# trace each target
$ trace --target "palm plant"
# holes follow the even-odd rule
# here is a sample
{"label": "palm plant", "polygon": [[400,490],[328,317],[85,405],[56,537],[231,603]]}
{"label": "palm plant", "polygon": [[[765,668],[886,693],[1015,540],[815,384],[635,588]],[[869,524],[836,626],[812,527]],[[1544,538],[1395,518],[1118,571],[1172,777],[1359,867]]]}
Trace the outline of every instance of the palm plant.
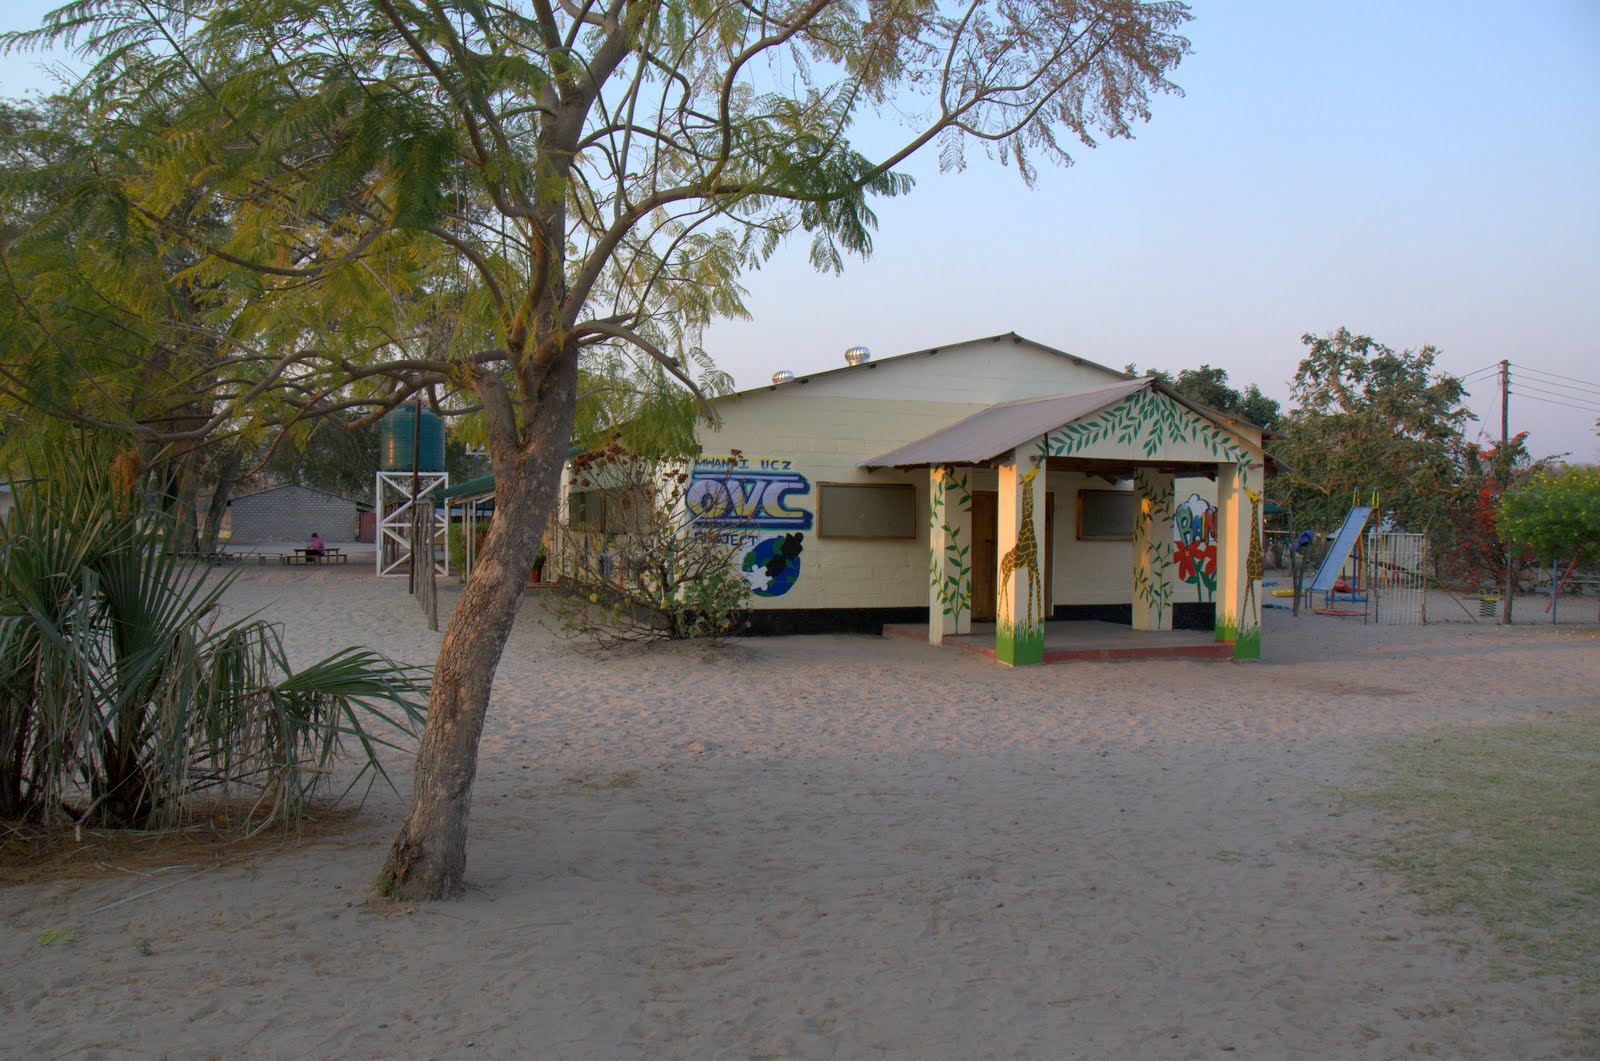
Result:
{"label": "palm plant", "polygon": [[218,604],[230,580],[166,550],[161,527],[144,517],[131,482],[117,485],[98,472],[105,448],[93,445],[79,458],[57,452],[38,467],[6,520],[0,549],[0,819],[44,822],[67,820],[113,827],[164,828],[184,822],[202,793],[243,804],[247,823],[290,818],[300,814],[328,777],[335,759],[349,740],[360,746],[359,769],[353,782],[384,776],[378,749],[415,734],[426,692],[426,672],[363,649],[348,648],[306,668],[291,671],[278,627],[255,618],[223,622]]}

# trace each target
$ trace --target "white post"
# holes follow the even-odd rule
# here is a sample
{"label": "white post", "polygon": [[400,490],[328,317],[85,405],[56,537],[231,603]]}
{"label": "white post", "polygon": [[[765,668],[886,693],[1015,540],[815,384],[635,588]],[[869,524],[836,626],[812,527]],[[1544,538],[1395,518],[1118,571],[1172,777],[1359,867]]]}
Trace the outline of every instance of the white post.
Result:
{"label": "white post", "polygon": [[1173,475],[1139,469],[1134,478],[1136,496],[1132,548],[1132,628],[1138,630],[1159,631],[1172,630],[1172,602],[1174,591],[1172,576],[1173,526],[1175,491]]}
{"label": "white post", "polygon": [[968,470],[937,466],[930,468],[930,518],[929,527],[930,561],[929,639],[932,644],[940,644],[944,636],[967,634],[971,632],[972,568],[971,496]]}
{"label": "white post", "polygon": [[1019,447],[998,469],[998,551],[996,630],[996,660],[1014,666],[1043,663],[1045,595],[1043,581],[1043,557],[1040,546],[1046,492],[1044,467],[1033,446]]}

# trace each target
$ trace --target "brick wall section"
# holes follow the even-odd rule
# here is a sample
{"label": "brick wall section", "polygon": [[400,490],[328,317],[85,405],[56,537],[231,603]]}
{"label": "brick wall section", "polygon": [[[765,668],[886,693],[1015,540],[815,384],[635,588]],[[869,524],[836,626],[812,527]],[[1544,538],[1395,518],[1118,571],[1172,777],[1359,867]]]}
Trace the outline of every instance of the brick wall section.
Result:
{"label": "brick wall section", "polygon": [[237,544],[282,543],[305,544],[315,530],[328,542],[347,542],[357,540],[359,505],[353,500],[312,488],[290,485],[236,497],[229,502],[232,530],[230,542]]}

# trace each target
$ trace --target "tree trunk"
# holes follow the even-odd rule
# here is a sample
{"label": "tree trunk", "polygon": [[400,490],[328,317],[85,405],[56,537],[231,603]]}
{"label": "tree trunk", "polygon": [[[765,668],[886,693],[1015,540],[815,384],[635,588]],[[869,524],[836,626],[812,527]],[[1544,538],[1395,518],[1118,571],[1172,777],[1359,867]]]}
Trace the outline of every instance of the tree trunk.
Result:
{"label": "tree trunk", "polygon": [[[412,902],[459,896],[464,891],[467,827],[480,737],[488,705],[492,679],[512,627],[556,492],[570,439],[576,380],[576,349],[567,351],[553,369],[531,422],[524,427],[526,442],[517,448],[493,446],[497,506],[481,552],[477,555],[471,576],[452,612],[435,666],[426,728],[418,751],[410,804],[376,883],[382,894]],[[485,407],[493,419],[492,402]]]}
{"label": "tree trunk", "polygon": [[206,554],[215,553],[223,519],[242,465],[242,451],[235,446],[228,456],[219,474],[206,514],[200,543],[202,552]]}

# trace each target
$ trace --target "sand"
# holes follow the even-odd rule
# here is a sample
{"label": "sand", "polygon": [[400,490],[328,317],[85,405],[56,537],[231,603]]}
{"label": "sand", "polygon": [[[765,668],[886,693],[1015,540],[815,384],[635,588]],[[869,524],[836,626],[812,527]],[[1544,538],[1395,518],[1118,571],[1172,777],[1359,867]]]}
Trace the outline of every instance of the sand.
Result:
{"label": "sand", "polygon": [[[1354,783],[1373,743],[1395,736],[1596,709],[1600,630],[1588,624],[1393,628],[1268,612],[1263,661],[1075,664],[1017,670],[906,640],[835,636],[764,639],[593,658],[541,628],[528,604],[496,678],[473,809],[468,897],[411,909],[373,900],[370,885],[403,802],[377,791],[346,836],[215,868],[14,887],[0,893],[0,1055],[15,1056],[743,1058],[766,1057],[1519,1057],[1594,1056],[1596,1004],[1560,978],[1499,976],[1504,958],[1471,922],[1426,914],[1397,878],[1349,855],[1351,842],[1390,835],[1391,824],[1343,807],[1329,788]],[[355,564],[326,570],[246,568],[229,594],[229,607],[283,617],[301,660],[356,641],[421,662],[437,647],[399,581],[378,582]],[[64,928],[76,939],[46,947],[39,937]]]}

